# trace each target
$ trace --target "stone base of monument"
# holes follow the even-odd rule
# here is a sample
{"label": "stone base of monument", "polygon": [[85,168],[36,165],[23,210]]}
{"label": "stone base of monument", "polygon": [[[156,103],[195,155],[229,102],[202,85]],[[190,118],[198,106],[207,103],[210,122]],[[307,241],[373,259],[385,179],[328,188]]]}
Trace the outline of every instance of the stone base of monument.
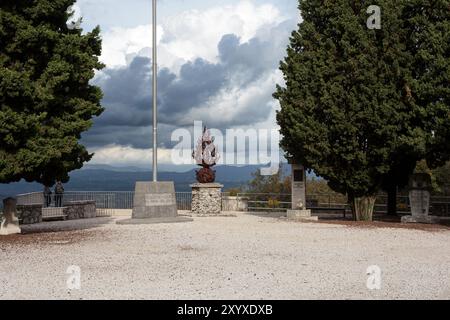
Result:
{"label": "stone base of monument", "polygon": [[404,223],[413,223],[432,224],[437,224],[441,222],[441,218],[440,217],[424,215],[411,216],[404,216],[401,218],[401,222]]}
{"label": "stone base of monument", "polygon": [[216,183],[197,183],[191,185],[192,191],[192,200],[191,211],[192,215],[199,216],[217,216],[221,214],[222,210],[222,191],[223,185]]}
{"label": "stone base of monument", "polygon": [[312,216],[311,214],[311,210],[287,210],[287,218],[288,220],[301,221],[318,221],[318,217],[316,216]]}
{"label": "stone base of monument", "polygon": [[7,235],[20,234],[21,230],[19,226],[19,221],[16,215],[16,207],[17,203],[16,199],[8,198],[3,200],[4,209],[3,216],[0,227],[0,235],[3,236]]}
{"label": "stone base of monument", "polygon": [[133,209],[131,219],[122,220],[117,222],[117,224],[127,224],[131,225],[142,224],[176,223],[194,221],[190,218],[181,216],[178,215],[174,183],[172,182],[137,182],[135,189]]}

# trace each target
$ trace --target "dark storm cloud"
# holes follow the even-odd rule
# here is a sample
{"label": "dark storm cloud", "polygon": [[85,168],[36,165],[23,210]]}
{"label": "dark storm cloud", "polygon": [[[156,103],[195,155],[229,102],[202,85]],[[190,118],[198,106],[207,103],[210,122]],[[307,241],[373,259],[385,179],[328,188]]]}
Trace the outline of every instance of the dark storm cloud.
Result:
{"label": "dark storm cloud", "polygon": [[[171,146],[170,137],[173,130],[180,127],[191,126],[196,119],[189,118],[188,114],[197,108],[204,106],[206,102],[215,97],[224,90],[235,88],[242,90],[269,75],[276,69],[285,52],[289,34],[294,25],[293,20],[273,28],[264,39],[254,38],[243,44],[238,37],[232,34],[223,36],[218,46],[219,54],[217,63],[212,63],[200,58],[182,65],[178,76],[166,68],[158,71],[158,102],[159,106],[160,140],[166,146]],[[152,121],[151,106],[151,80],[152,74],[150,58],[136,56],[127,67],[116,69],[105,69],[101,77],[97,78],[96,85],[101,86],[104,92],[103,104],[106,111],[95,120],[93,128],[83,136],[83,141],[89,146],[98,147],[109,144],[130,145],[137,148],[148,148],[151,144],[151,126]],[[208,125],[219,129],[223,129],[239,125],[246,125],[266,120],[271,110],[270,104],[272,91],[260,97],[256,97],[254,104],[246,105],[236,112],[234,118],[225,120],[220,115]]]}
{"label": "dark storm cloud", "polygon": [[199,106],[210,98],[216,95],[222,87],[229,84],[229,80],[226,74],[226,70],[222,64],[213,64],[201,59],[197,59],[193,62],[188,62],[181,67],[179,78],[175,80],[166,88],[161,88],[161,109],[160,120],[165,123],[175,123],[179,125],[184,125],[189,122],[192,123],[193,119],[187,119],[183,116],[190,110]]}
{"label": "dark storm cloud", "polygon": [[[146,149],[152,147],[152,137],[153,133],[150,125],[144,126],[107,125],[103,126],[95,125],[88,133],[83,134],[83,140],[88,146],[95,147],[100,147],[111,144],[115,144],[125,146],[131,145],[135,148],[142,149]],[[170,142],[171,134],[176,127],[171,125],[159,124],[158,127],[158,134],[161,147],[171,147],[174,143]]]}

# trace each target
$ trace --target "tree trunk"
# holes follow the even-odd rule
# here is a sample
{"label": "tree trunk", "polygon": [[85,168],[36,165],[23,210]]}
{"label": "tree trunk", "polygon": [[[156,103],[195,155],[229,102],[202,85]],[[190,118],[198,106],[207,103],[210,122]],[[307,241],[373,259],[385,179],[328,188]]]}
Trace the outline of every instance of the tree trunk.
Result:
{"label": "tree trunk", "polygon": [[353,215],[356,221],[372,221],[375,202],[376,200],[376,196],[366,196],[364,197],[356,197],[351,200]]}
{"label": "tree trunk", "polygon": [[397,215],[397,188],[394,184],[394,186],[390,186],[387,191],[388,195],[387,212],[388,215],[395,216]]}

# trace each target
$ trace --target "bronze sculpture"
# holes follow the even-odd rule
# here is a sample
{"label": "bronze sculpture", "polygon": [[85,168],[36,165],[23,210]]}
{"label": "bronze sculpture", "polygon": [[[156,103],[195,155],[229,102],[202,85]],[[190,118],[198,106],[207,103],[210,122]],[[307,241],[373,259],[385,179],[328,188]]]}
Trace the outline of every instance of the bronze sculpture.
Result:
{"label": "bronze sculpture", "polygon": [[216,172],[210,168],[216,165],[220,157],[219,153],[214,143],[215,138],[211,136],[210,132],[205,126],[201,137],[199,138],[196,149],[192,153],[192,158],[196,160],[197,164],[203,168],[196,171],[196,176],[199,183],[215,183]]}

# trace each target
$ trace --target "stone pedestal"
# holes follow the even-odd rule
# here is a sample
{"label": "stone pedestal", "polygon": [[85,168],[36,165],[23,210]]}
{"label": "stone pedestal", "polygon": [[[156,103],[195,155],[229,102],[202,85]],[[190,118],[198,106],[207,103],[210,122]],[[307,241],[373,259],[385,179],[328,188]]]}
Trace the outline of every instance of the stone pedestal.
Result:
{"label": "stone pedestal", "polygon": [[19,221],[16,216],[16,210],[17,200],[12,198],[8,198],[3,200],[4,209],[3,212],[3,216],[0,227],[0,235],[5,235],[20,234],[21,230],[19,226]]}
{"label": "stone pedestal", "polygon": [[192,221],[192,219],[184,217],[178,216],[174,182],[136,182],[132,215],[132,219],[123,220],[116,223],[121,224],[143,224],[166,223],[183,222]]}
{"label": "stone pedestal", "polygon": [[411,211],[411,216],[403,216],[401,220],[403,224],[404,223],[426,223],[431,224],[440,222],[440,218],[438,217],[429,216],[429,212],[431,193],[430,195],[431,183],[431,177],[427,174],[414,174],[411,178],[409,184],[409,196]]}
{"label": "stone pedestal", "polygon": [[292,182],[292,210],[287,210],[287,218],[290,220],[302,221],[300,220],[318,221],[318,216],[311,216],[311,210],[306,210],[306,174],[305,169],[302,165],[294,162],[293,160],[289,161],[292,167],[291,184]]}
{"label": "stone pedestal", "polygon": [[436,224],[441,222],[441,218],[440,217],[432,216],[427,216],[423,215],[421,216],[404,216],[401,218],[401,222],[404,223],[415,223],[432,224]]}
{"label": "stone pedestal", "polygon": [[300,221],[318,221],[318,217],[316,216],[312,216],[311,214],[311,210],[288,210],[287,213],[287,217],[289,220]]}
{"label": "stone pedestal", "polygon": [[192,192],[192,207],[191,205],[192,214],[200,216],[220,215],[222,210],[221,206],[222,198],[222,191],[223,185],[216,183],[211,183],[203,184],[201,183],[191,184]]}

